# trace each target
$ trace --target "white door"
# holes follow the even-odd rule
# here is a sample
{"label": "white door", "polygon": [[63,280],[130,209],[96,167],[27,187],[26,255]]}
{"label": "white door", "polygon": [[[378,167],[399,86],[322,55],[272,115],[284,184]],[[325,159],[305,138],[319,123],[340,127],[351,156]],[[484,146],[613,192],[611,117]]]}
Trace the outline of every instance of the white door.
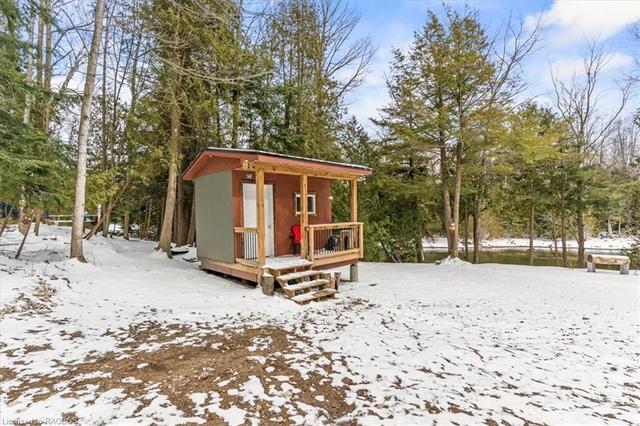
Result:
{"label": "white door", "polygon": [[[274,215],[273,192],[273,185],[269,184],[264,184],[265,194],[265,253],[267,257],[275,256],[274,241]],[[257,227],[256,197],[256,185],[249,183],[243,183],[243,227]]]}

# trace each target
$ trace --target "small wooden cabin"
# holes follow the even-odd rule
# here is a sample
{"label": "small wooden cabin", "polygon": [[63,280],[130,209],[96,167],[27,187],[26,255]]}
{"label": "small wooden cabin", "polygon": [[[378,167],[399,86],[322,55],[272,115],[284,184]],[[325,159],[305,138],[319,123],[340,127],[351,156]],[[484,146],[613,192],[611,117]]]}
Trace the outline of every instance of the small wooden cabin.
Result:
{"label": "small wooden cabin", "polygon": [[[263,274],[277,274],[286,270],[295,272],[299,268],[327,269],[347,265],[354,265],[351,273],[357,275],[357,264],[363,256],[363,223],[358,221],[357,196],[357,181],[372,172],[368,167],[291,156],[254,150],[217,148],[207,148],[188,166],[183,179],[194,181],[195,185],[197,255],[203,268],[259,283]],[[333,224],[331,185],[333,178],[350,181],[351,222]]]}

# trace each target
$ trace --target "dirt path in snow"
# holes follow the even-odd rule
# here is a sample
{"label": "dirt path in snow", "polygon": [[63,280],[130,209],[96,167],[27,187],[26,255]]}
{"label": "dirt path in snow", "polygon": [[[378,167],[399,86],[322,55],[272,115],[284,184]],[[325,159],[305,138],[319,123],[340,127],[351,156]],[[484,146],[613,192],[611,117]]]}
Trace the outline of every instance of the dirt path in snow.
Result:
{"label": "dirt path in snow", "polygon": [[[131,328],[126,335],[120,335],[120,344],[111,352],[88,358],[84,362],[57,365],[61,371],[54,375],[20,375],[19,371],[6,368],[2,370],[2,380],[15,382],[5,395],[9,405],[28,396],[34,404],[57,395],[91,405],[102,395],[114,390],[120,390],[111,403],[116,404],[126,400],[138,404],[126,418],[152,420],[162,425],[166,420],[154,405],[163,403],[155,399],[159,397],[187,418],[198,418],[212,424],[234,423],[258,421],[262,424],[295,424],[313,410],[319,423],[334,423],[352,411],[354,407],[346,402],[346,384],[336,385],[331,380],[333,356],[328,353],[309,350],[307,338],[292,335],[275,326],[226,330],[213,330],[206,324],[195,325],[144,323]],[[72,408],[61,414],[64,421],[77,422],[82,420]],[[31,353],[51,349],[44,347],[26,347],[24,352]],[[20,357],[18,353],[5,353],[9,358]],[[313,369],[300,369],[305,364],[314,365]],[[71,338],[82,339],[80,334]]]}

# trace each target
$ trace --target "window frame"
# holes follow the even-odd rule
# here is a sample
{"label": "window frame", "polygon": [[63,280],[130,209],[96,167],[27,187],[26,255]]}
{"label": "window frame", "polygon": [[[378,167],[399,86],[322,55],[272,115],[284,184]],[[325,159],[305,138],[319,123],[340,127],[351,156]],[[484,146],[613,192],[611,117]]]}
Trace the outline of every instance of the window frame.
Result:
{"label": "window frame", "polygon": [[[317,193],[313,192],[309,192],[308,194],[307,192],[307,199],[312,198],[313,200],[313,207],[314,207],[313,211],[309,210],[308,211],[308,215],[314,216],[317,215]],[[300,192],[296,191],[294,194],[294,212],[297,217],[301,214],[301,211],[298,211],[298,201],[301,197]]]}

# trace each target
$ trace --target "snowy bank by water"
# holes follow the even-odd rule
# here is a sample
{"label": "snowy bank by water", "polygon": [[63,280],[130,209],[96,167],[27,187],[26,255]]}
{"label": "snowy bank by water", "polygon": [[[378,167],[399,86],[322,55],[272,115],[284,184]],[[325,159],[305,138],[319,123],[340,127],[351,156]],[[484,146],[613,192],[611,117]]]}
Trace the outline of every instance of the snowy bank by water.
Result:
{"label": "snowy bank by water", "polygon": [[[625,249],[631,248],[637,239],[630,237],[623,237],[609,238],[599,237],[597,238],[588,238],[585,242],[585,248],[588,250],[613,250],[617,251]],[[481,241],[480,246],[487,249],[529,249],[529,238],[501,238]],[[424,249],[433,250],[447,249],[447,239],[444,237],[433,237],[435,238],[422,240]],[[549,250],[554,249],[555,245],[553,240],[536,238],[534,241],[534,249],[539,250]],[[568,249],[573,250],[577,250],[578,246],[577,241],[568,239],[567,244]],[[561,242],[558,238],[558,249],[561,250]],[[464,242],[459,242],[459,247],[464,248]],[[473,247],[472,241],[470,241],[468,246]]]}

